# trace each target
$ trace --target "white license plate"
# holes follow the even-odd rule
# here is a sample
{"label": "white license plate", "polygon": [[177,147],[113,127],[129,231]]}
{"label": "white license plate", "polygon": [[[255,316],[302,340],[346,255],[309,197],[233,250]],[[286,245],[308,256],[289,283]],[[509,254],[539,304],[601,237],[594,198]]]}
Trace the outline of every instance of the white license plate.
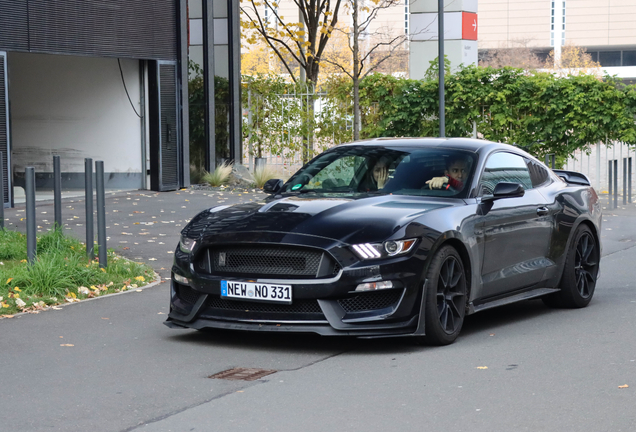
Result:
{"label": "white license plate", "polygon": [[292,286],[288,285],[281,285],[246,282],[225,281],[221,281],[221,297],[225,298],[246,300],[275,302],[288,304],[292,304]]}

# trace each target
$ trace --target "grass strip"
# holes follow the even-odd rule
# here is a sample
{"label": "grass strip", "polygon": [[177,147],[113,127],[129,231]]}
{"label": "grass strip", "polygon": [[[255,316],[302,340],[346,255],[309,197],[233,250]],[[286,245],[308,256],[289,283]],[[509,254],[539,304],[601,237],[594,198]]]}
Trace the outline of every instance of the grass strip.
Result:
{"label": "grass strip", "polygon": [[36,312],[52,306],[141,287],[154,280],[154,271],[146,264],[133,262],[117,255],[112,250],[108,251],[108,266],[100,269],[98,259],[89,261],[86,256],[86,247],[80,241],[62,234],[61,230],[51,230],[37,238],[37,257],[32,265],[27,264],[27,254],[26,235],[0,228],[0,317],[21,312]]}

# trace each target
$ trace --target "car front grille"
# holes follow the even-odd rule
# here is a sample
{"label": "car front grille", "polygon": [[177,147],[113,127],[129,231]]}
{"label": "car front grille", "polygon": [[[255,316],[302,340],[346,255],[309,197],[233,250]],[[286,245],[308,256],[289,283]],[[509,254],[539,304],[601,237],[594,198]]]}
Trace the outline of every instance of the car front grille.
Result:
{"label": "car front grille", "polygon": [[296,300],[291,304],[282,304],[259,302],[248,302],[227,300],[211,295],[206,304],[209,308],[226,310],[252,312],[259,312],[285,314],[294,313],[317,314],[322,314],[322,311],[318,304],[317,300],[311,299],[312,300],[304,299]]}
{"label": "car front grille", "polygon": [[326,322],[326,319],[316,299],[300,299],[294,300],[292,304],[281,304],[261,302],[251,302],[227,300],[214,295],[210,295],[207,300],[204,309],[200,315],[204,318],[217,318],[233,320],[233,319],[255,321],[260,321],[283,322],[287,321],[308,322]]}
{"label": "car front grille", "polygon": [[250,277],[269,277],[274,276],[296,278],[320,278],[330,277],[338,273],[340,267],[329,255],[320,250],[300,247],[276,246],[230,246],[209,248],[199,255],[195,262],[195,268],[200,272],[223,276]]}
{"label": "car front grille", "polygon": [[359,294],[345,299],[338,300],[339,305],[347,312],[358,312],[382,309],[394,306],[400,299],[403,292],[403,289],[391,289],[387,290],[373,291]]}

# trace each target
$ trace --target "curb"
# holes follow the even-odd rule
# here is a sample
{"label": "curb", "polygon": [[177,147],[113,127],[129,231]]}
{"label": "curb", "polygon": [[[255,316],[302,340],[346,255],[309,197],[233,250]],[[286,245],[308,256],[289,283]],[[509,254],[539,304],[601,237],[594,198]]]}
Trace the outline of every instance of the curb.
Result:
{"label": "curb", "polygon": [[90,298],[85,299],[75,302],[67,302],[55,305],[49,306],[48,308],[41,310],[36,313],[34,311],[28,312],[22,312],[13,314],[11,318],[8,318],[4,316],[0,316],[0,321],[8,319],[18,318],[27,315],[35,315],[40,313],[58,309],[53,309],[53,306],[57,308],[65,307],[76,304],[83,303],[89,301],[99,300],[103,298],[127,294],[131,293],[140,292],[144,290],[149,288],[154,287],[170,279],[163,280],[159,274],[155,272],[155,279],[151,282],[145,286],[132,289],[124,291],[107,294],[101,296]]}

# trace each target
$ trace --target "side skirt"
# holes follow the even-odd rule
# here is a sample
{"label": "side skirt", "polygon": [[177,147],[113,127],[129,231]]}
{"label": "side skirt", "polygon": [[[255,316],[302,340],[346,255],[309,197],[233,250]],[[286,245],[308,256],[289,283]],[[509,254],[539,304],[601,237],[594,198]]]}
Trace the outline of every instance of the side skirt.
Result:
{"label": "side skirt", "polygon": [[469,307],[469,312],[470,314],[500,306],[534,298],[560,291],[558,288],[536,288],[531,290],[516,294],[507,297],[501,298],[480,304],[476,306],[471,303]]}

